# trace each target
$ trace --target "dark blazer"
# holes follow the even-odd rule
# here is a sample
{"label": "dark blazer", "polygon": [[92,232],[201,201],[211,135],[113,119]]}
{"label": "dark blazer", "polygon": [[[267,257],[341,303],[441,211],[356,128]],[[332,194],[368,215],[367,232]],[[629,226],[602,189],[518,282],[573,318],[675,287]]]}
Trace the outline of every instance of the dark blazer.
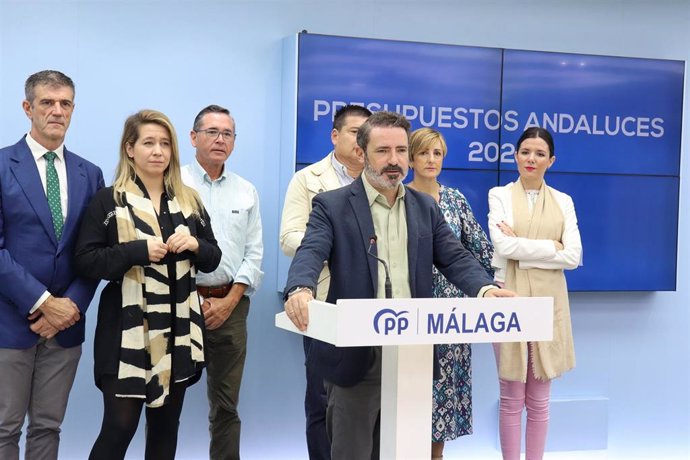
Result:
{"label": "dark blazer", "polygon": [[[306,233],[289,269],[286,292],[297,286],[315,287],[325,259],[329,262],[331,277],[327,301],[333,303],[342,298],[376,298],[378,283],[378,262],[367,253],[371,237],[375,234],[372,217],[362,179],[360,178],[349,186],[319,194],[313,200],[313,208],[308,221]],[[436,266],[448,279],[470,296],[475,296],[483,286],[492,284],[492,280],[470,252],[456,239],[431,196],[406,188],[405,203],[408,237],[407,249],[410,288],[412,297],[432,298],[432,265]],[[340,348],[315,340],[307,358],[309,365],[317,366],[327,380],[342,386],[350,386],[359,382],[367,371],[371,354],[370,347],[352,347]]]}
{"label": "dark blazer", "polygon": [[40,337],[29,329],[30,323],[27,319],[30,309],[46,290],[56,297],[67,297],[76,303],[81,312],[81,320],[73,326],[57,334],[56,339],[64,347],[76,346],[84,341],[85,313],[93,297],[98,282],[79,277],[75,274],[73,264],[73,252],[81,218],[94,193],[105,184],[100,168],[64,148],[68,187],[68,209],[61,240],[57,240],[54,232],[50,210],[35,161],[24,137],[18,143],[0,150],[0,348],[26,349],[34,345]]}

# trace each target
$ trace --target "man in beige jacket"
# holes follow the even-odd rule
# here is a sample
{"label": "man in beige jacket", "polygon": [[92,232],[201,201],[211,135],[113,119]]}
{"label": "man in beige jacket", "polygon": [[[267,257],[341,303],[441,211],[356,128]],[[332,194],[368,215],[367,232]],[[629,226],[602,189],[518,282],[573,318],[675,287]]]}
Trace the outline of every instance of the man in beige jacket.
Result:
{"label": "man in beige jacket", "polygon": [[[355,154],[357,131],[372,112],[362,106],[348,105],[335,112],[331,137],[334,148],[328,155],[319,161],[295,173],[287,189],[281,222],[280,235],[280,245],[283,252],[290,257],[294,255],[304,236],[309,215],[312,209],[312,200],[316,194],[351,184],[361,173],[364,166],[363,159]],[[307,381],[305,400],[306,429],[307,443],[310,460],[330,460],[330,443],[327,438],[325,421],[327,400],[322,377],[307,365],[306,372]],[[319,278],[316,298],[323,301],[328,293],[329,281],[329,269],[325,266]],[[309,350],[311,339],[305,336],[304,341],[305,357]]]}

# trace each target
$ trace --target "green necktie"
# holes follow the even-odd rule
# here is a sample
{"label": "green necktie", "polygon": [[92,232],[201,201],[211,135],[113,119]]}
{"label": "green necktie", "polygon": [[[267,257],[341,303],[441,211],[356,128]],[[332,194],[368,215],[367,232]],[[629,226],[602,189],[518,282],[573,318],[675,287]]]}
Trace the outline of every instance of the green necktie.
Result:
{"label": "green necktie", "polygon": [[54,229],[57,239],[60,240],[64,226],[61,204],[59,178],[54,163],[55,159],[57,156],[55,152],[50,151],[44,154],[44,157],[46,161],[46,183],[48,204],[51,212]]}

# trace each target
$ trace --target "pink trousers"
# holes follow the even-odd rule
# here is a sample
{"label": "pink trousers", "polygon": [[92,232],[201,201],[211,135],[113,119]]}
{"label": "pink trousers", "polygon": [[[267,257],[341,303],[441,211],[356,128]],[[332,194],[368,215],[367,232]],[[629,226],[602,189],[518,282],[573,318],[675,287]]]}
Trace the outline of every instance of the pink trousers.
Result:
{"label": "pink trousers", "polygon": [[[526,454],[525,460],[539,460],[543,458],[549,419],[549,404],[551,380],[540,380],[534,377],[532,369],[532,344],[529,343],[527,382],[509,381],[499,378],[500,388],[499,419],[499,433],[503,460],[520,460],[521,444],[521,424],[523,407],[527,409],[526,436],[525,448]],[[500,353],[500,344],[493,344],[498,368]]]}

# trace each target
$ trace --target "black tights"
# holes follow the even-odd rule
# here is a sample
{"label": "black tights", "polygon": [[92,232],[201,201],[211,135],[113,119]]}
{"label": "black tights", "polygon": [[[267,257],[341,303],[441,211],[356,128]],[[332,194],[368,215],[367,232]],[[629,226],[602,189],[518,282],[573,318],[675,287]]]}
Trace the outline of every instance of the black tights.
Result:
{"label": "black tights", "polygon": [[[104,411],[102,427],[98,437],[90,453],[89,460],[123,460],[128,447],[137,429],[144,400],[135,398],[119,398],[115,396],[115,391],[117,378],[113,376],[104,376],[101,382],[104,404]],[[146,408],[146,441],[145,460],[173,460],[175,456],[180,413],[182,409],[187,383],[185,382],[171,384],[168,402],[164,406],[156,408]]]}

